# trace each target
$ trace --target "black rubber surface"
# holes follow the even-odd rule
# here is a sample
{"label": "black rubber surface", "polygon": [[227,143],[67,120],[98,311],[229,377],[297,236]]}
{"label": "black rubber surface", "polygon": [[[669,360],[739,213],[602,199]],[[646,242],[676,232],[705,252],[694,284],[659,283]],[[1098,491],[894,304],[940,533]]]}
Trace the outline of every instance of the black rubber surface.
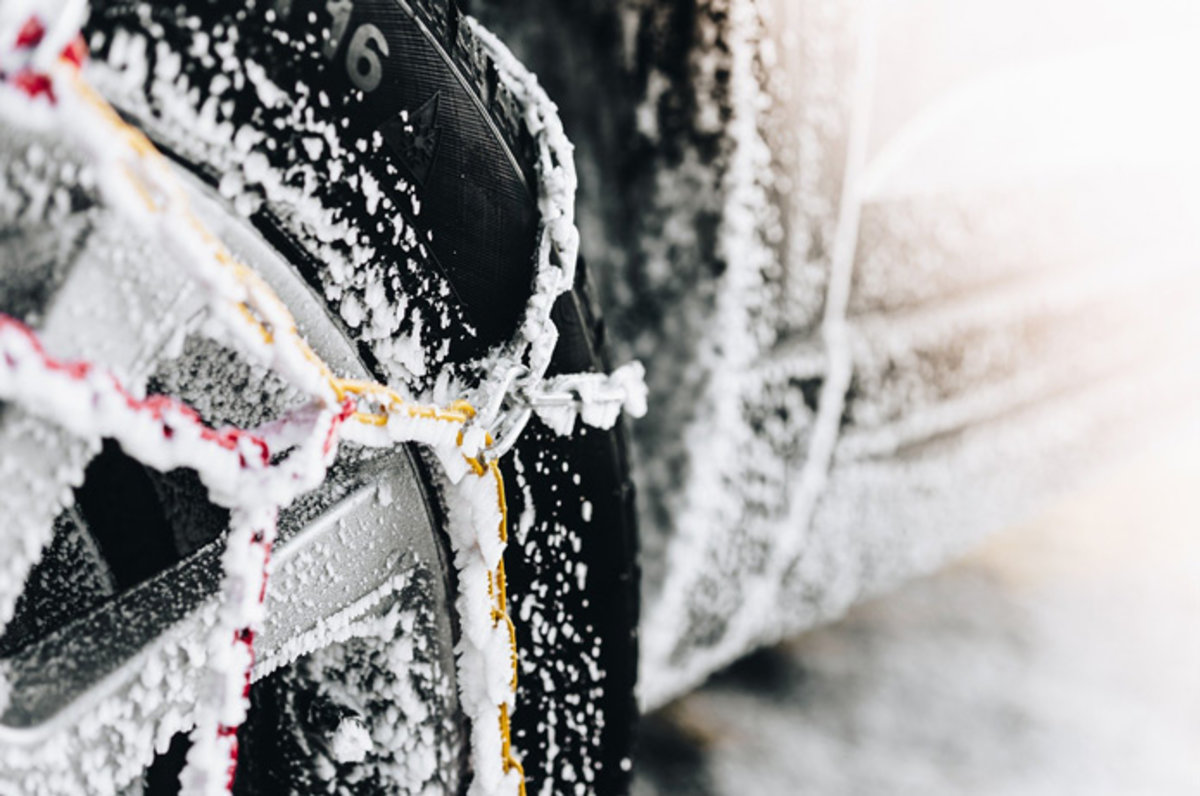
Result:
{"label": "black rubber surface", "polygon": [[[138,32],[184,56],[181,70],[196,85],[206,85],[221,67],[197,54],[197,30],[219,32],[236,27],[235,55],[264,65],[275,84],[285,89],[299,83],[324,92],[330,102],[312,108],[335,122],[344,146],[380,135],[388,146],[368,150],[364,163],[382,176],[400,171],[416,188],[422,210],[404,218],[432,243],[421,266],[446,275],[454,291],[444,298],[446,324],[423,337],[427,349],[448,342],[452,361],[463,361],[511,335],[529,295],[537,227],[535,154],[518,109],[451,1],[360,0],[354,3],[283,0],[232,10],[226,4],[193,0],[172,7],[96,2],[90,27],[98,58],[107,57],[116,30]],[[622,431],[577,430],[571,437],[558,437],[534,420],[513,453],[502,462],[514,527],[532,504],[537,519],[523,536],[512,527],[507,562],[511,611],[517,628],[521,675],[512,735],[526,772],[529,792],[621,793],[628,790],[637,657],[638,580],[632,486],[628,480]],[[551,372],[604,369],[603,326],[589,296],[581,262],[575,291],[560,298],[552,314],[561,334]],[[249,88],[221,99],[235,102],[234,119],[269,134],[268,147],[258,147],[278,168],[307,157],[300,134],[279,125],[280,113],[264,107]],[[317,190],[321,200],[357,227],[385,255],[396,246],[378,229],[361,191],[332,179]],[[276,220],[261,214],[255,219],[269,239],[316,288],[322,263],[314,242],[288,234]],[[397,294],[420,296],[421,272],[397,272],[393,286]],[[214,184],[223,177],[215,161],[174,154]],[[156,100],[147,86],[151,115],[170,114],[170,107]],[[131,117],[153,133],[153,120]],[[557,628],[549,636],[535,615]],[[365,362],[374,362],[358,339]]]}
{"label": "black rubber surface", "polygon": [[[520,111],[452,3],[363,0],[324,3],[320,0],[254,3],[235,9],[229,3],[194,0],[176,6],[96,2],[89,28],[97,57],[111,56],[114,31],[131,30],[186,56],[180,68],[192,86],[209,86],[224,70],[220,59],[195,54],[197,31],[238,31],[230,40],[237,58],[255,61],[280,88],[304,85],[307,114],[336,123],[341,141],[351,144],[380,136],[387,146],[358,154],[386,195],[399,178],[419,187],[420,213],[400,194],[396,203],[406,225],[418,231],[419,256],[392,243],[392,229],[372,218],[365,190],[330,173],[316,194],[340,219],[359,220],[360,245],[395,254],[397,263],[412,258],[444,275],[453,287],[452,314],[446,328],[456,361],[473,356],[512,334],[530,292],[537,217],[533,144],[520,119]],[[273,146],[254,148],[280,170],[306,158],[305,133],[288,120],[289,106],[269,107],[251,85],[222,92],[219,101],[235,103],[229,118],[269,133]],[[418,296],[422,274],[397,269],[397,293]],[[315,287],[321,259],[307,240],[298,242],[312,260],[297,262]],[[160,53],[147,47],[148,72],[153,75]],[[148,89],[148,100],[156,112],[164,103]],[[195,165],[213,179],[219,178],[205,163]]]}
{"label": "black rubber surface", "polygon": [[[630,787],[632,734],[638,718],[634,689],[636,685],[640,574],[637,564],[635,494],[626,463],[626,431],[620,422],[611,432],[577,427],[573,435],[562,438],[534,419],[511,455],[502,462],[511,516],[517,519],[531,498],[537,519],[524,544],[510,527],[510,552],[506,554],[511,604],[521,652],[521,674],[514,725],[514,744],[526,754],[525,768],[530,793],[538,793],[548,779],[551,793],[573,793],[579,784],[585,793],[626,793]],[[552,316],[561,333],[549,375],[608,368],[603,351],[604,328],[587,289],[587,275],[580,261],[575,290],[559,298]],[[538,613],[554,628],[538,627],[526,617]],[[551,726],[554,754],[549,754],[547,725]],[[580,588],[579,562],[587,565]],[[525,472],[517,473],[518,458]]]}

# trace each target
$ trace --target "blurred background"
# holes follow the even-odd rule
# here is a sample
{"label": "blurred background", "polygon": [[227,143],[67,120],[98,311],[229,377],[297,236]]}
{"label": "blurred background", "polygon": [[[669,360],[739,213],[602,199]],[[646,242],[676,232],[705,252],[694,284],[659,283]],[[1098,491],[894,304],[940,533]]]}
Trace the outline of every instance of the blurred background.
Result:
{"label": "blurred background", "polygon": [[1054,506],[1032,522],[996,535],[961,560],[851,610],[844,619],[739,661],[698,690],[648,716],[642,728],[635,794],[1091,794],[1188,794],[1200,791],[1200,576],[1200,426],[1192,428]]}

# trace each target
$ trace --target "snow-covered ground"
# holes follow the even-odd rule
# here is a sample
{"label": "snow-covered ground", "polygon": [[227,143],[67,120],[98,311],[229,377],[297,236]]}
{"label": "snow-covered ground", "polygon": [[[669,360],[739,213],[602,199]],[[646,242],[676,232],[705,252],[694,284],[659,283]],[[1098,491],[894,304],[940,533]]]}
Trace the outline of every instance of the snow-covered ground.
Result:
{"label": "snow-covered ground", "polygon": [[1200,613],[1200,535],[1195,534],[1200,507],[1200,426],[1063,502],[1033,523],[1002,534],[946,570],[860,606],[841,621],[743,661],[646,720],[636,794],[980,794],[1182,794],[1200,791],[1200,638],[1195,617]]}

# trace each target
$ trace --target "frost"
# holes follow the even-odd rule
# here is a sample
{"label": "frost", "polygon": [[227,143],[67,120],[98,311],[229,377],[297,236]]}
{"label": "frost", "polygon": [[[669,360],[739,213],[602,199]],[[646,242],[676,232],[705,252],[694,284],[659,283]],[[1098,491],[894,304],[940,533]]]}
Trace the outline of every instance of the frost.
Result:
{"label": "frost", "polygon": [[345,294],[342,299],[340,309],[340,313],[342,317],[352,330],[359,327],[363,321],[364,315],[363,308],[354,294]]}
{"label": "frost", "polygon": [[10,686],[7,668],[6,666],[0,666],[0,716],[4,713],[8,706],[10,698]]}
{"label": "frost", "polygon": [[337,763],[358,763],[363,761],[372,747],[371,737],[362,722],[356,719],[348,718],[340,722],[330,742],[330,754]]}
{"label": "frost", "polygon": [[[144,206],[129,194],[129,170],[115,167],[128,154],[97,147],[92,154],[106,176],[102,184],[106,199],[159,234],[158,242],[209,292],[212,331],[219,331],[244,354],[277,370],[293,386],[332,408],[299,414],[275,427],[276,437],[295,424],[310,426],[293,451],[276,466],[268,466],[268,443],[240,432],[217,434],[197,423],[195,412],[168,401],[135,402],[112,374],[84,364],[62,365],[47,357],[31,333],[15,321],[0,317],[0,343],[6,367],[0,369],[0,395],[90,441],[106,435],[117,439],[127,453],[162,471],[185,465],[198,471],[214,502],[233,508],[230,536],[223,556],[224,580],[215,623],[205,645],[192,746],[181,782],[185,793],[224,793],[235,729],[246,712],[242,673],[250,669],[252,630],[261,622],[261,597],[267,553],[275,532],[276,509],[319,483],[336,450],[337,428],[349,414],[334,396],[331,374],[303,346],[285,309],[258,278],[226,269],[227,256],[188,219],[186,204],[159,159],[141,160],[138,172],[155,179],[161,195],[173,198],[162,212]],[[456,464],[450,468],[471,500],[482,525],[459,533],[480,533],[489,572],[497,566],[504,545],[495,535],[499,523],[497,469],[487,469],[463,482],[464,468]],[[411,413],[402,421],[393,412],[384,437],[367,437],[384,445],[421,438],[440,449],[449,463],[460,455],[455,432],[467,418]],[[89,109],[65,92],[58,113],[86,117]],[[477,747],[488,745],[499,724],[475,720]],[[102,126],[81,120],[65,124],[105,140]],[[276,332],[271,338],[260,336],[255,316],[267,318]],[[481,610],[482,621],[493,623],[493,606]],[[496,699],[512,699],[491,689],[487,696],[494,707]],[[5,585],[23,582],[16,574]],[[486,486],[467,487],[476,480]]]}
{"label": "frost", "polygon": [[623,411],[636,418],[644,416],[647,410],[647,390],[644,380],[644,369],[640,363],[634,362],[620,367],[611,374],[594,373],[574,374],[554,377],[545,381],[544,385],[530,392],[528,399],[535,412],[546,425],[560,435],[571,434],[577,417],[587,425],[603,429],[611,428]]}
{"label": "frost", "polygon": [[377,488],[377,499],[381,506],[390,506],[393,499],[392,487],[390,481],[381,481]]}
{"label": "frost", "polygon": [[[540,224],[533,292],[518,334],[470,366],[484,378],[467,396],[487,414],[419,405],[382,385],[346,385],[308,350],[287,309],[260,278],[237,262],[190,214],[187,197],[162,157],[106,109],[64,64],[54,65],[58,104],[32,103],[0,85],[0,114],[15,127],[46,124],[68,131],[92,170],[100,202],[146,236],[155,255],[172,264],[201,295],[206,312],[200,331],[277,377],[300,403],[254,431],[208,428],[191,407],[157,396],[138,398],[141,388],[95,362],[55,360],[24,325],[0,315],[0,396],[44,422],[29,424],[34,435],[66,431],[82,440],[53,483],[39,482],[22,517],[54,516],[101,436],[116,439],[128,455],[155,469],[194,468],[214,501],[232,512],[219,599],[202,616],[202,634],[172,639],[138,679],[139,698],[113,706],[70,731],[85,736],[102,731],[106,720],[120,714],[122,727],[140,735],[128,743],[138,754],[111,761],[80,760],[78,772],[93,790],[131,779],[153,748],[162,749],[173,733],[195,726],[182,783],[185,794],[224,793],[236,748],[235,731],[246,712],[245,686],[253,663],[253,634],[263,621],[262,596],[278,510],[322,481],[342,439],[376,447],[421,442],[438,455],[446,482],[450,538],[461,587],[455,601],[462,633],[457,651],[459,699],[471,721],[472,794],[516,793],[520,776],[503,727],[513,710],[517,663],[503,590],[504,486],[493,458],[484,458],[488,428],[499,421],[517,369],[529,395],[539,392],[558,335],[549,317],[555,298],[572,286],[579,235],[573,223],[575,176],[570,149],[553,106],[532,77],[488,33],[476,27],[503,80],[526,109],[526,122],[539,148]],[[415,392],[434,371],[445,393],[461,392],[466,381],[443,379],[446,350],[423,345],[422,332],[456,323],[439,300],[449,287],[428,273],[399,291],[399,263],[382,263],[339,212],[314,192],[327,178],[311,163],[285,174],[268,156],[261,130],[233,124],[221,92],[250,83],[267,109],[282,104],[283,94],[258,64],[235,58],[236,29],[197,32],[190,46],[220,58],[229,82],[214,80],[204,104],[176,55],[158,46],[150,59],[148,38],[120,30],[109,44],[112,68],[96,67],[88,72],[184,155],[215,166],[221,194],[240,212],[276,211],[323,265],[322,286],[349,326],[360,329],[392,376]],[[609,428],[621,410],[645,412],[645,391],[633,366],[608,376],[590,373],[554,386],[578,397],[578,413],[590,424]],[[349,718],[330,741],[335,762],[360,763],[380,748],[406,751],[405,766],[427,779],[440,758],[412,738],[383,738]],[[353,168],[355,153],[342,151],[332,128],[311,123],[298,101],[286,120],[306,132],[304,148],[326,158],[328,174],[349,173],[372,215],[390,202],[370,175]],[[39,552],[48,523],[14,528],[14,549],[0,588],[15,588]],[[42,216],[65,200],[33,186],[19,201]],[[580,629],[555,626],[536,612],[531,619],[550,636],[580,637]],[[398,666],[412,657],[400,639],[384,651]],[[421,701],[401,688],[391,695],[395,702],[417,712]],[[397,238],[419,253],[413,229],[396,227]],[[163,711],[164,694],[184,699],[189,708]],[[181,334],[167,345],[171,355],[187,354]],[[10,611],[16,593],[0,595],[0,610]],[[31,149],[30,166],[41,169],[48,160]],[[302,637],[290,649],[296,654],[315,640]],[[534,517],[524,515],[519,532],[527,535]],[[582,589],[587,570],[576,568],[575,579]],[[412,618],[393,613],[390,620],[402,626]],[[55,760],[56,751],[48,748],[38,760]]]}
{"label": "frost", "polygon": [[273,107],[283,104],[288,98],[286,94],[267,77],[262,66],[252,61],[246,61],[243,67],[247,76],[255,87],[260,100],[266,107]]}

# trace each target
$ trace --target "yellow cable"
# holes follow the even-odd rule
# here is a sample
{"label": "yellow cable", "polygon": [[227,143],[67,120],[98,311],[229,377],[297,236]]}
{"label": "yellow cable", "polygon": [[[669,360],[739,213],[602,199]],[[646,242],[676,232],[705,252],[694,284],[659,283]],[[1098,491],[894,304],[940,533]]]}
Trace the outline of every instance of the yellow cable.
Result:
{"label": "yellow cable", "polygon": [[[356,409],[348,419],[364,425],[385,427],[391,415],[402,412],[411,418],[430,419],[464,425],[477,415],[476,409],[465,400],[456,400],[446,408],[409,403],[393,389],[375,382],[339,378],[299,335],[293,318],[285,305],[258,274],[232,256],[192,212],[182,191],[175,194],[180,214],[213,250],[216,262],[230,271],[237,282],[246,289],[248,300],[235,303],[237,311],[268,345],[280,344],[279,333],[320,371],[322,379],[339,401],[351,396],[378,404],[379,411],[367,412]],[[143,133],[125,122],[108,103],[87,84],[77,72],[73,72],[72,84],[78,93],[137,155],[153,163],[165,174],[170,173],[161,154]],[[493,573],[488,574],[489,593],[493,600],[492,618],[495,627],[503,620],[508,630],[512,665],[511,689],[515,697],[518,681],[518,655],[515,626],[507,611],[506,574],[502,558]],[[490,475],[495,481],[500,519],[498,532],[501,542],[508,543],[508,513],[503,476],[496,461],[482,462],[479,456],[464,457],[476,477]],[[524,769],[513,754],[508,704],[504,702],[499,705],[502,761],[504,772],[518,771],[520,796],[526,796]],[[122,172],[151,212],[162,210],[144,182],[126,165]],[[285,328],[272,330],[255,311],[255,296],[271,301]],[[490,446],[494,441],[489,433],[484,440]],[[457,444],[463,444],[461,428]]]}

